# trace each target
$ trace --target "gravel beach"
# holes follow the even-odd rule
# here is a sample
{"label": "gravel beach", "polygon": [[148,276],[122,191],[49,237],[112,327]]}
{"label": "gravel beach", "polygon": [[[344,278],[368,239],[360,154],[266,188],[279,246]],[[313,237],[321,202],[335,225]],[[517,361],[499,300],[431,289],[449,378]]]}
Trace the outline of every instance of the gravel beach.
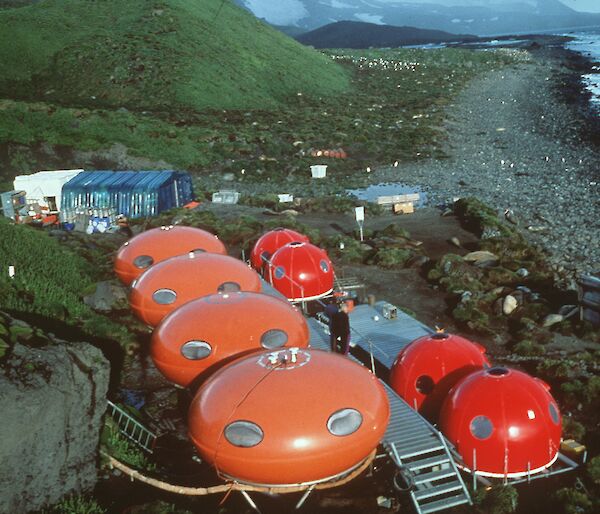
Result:
{"label": "gravel beach", "polygon": [[600,270],[600,152],[581,137],[587,128],[579,110],[565,102],[558,85],[564,73],[574,74],[564,66],[568,54],[557,51],[536,54],[526,63],[492,72],[470,83],[449,108],[449,119],[445,128],[448,136],[447,159],[424,161],[395,168],[379,169],[372,177],[373,183],[390,181],[418,185],[428,190],[435,201],[450,201],[454,197],[476,196],[501,212],[510,209],[525,234],[547,250],[551,260],[560,272],[591,272]]}

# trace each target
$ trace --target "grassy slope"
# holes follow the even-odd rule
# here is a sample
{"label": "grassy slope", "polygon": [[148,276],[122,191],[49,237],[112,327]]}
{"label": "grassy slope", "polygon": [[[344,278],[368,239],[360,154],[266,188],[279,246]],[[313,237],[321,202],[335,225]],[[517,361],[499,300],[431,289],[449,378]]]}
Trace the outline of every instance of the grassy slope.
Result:
{"label": "grassy slope", "polygon": [[349,82],[345,71],[322,55],[305,48],[226,0],[217,16],[221,0],[106,0],[94,2],[82,0],[44,0],[34,5],[0,12],[0,96],[27,100],[40,99],[61,104],[89,107],[124,107],[135,110],[200,110],[208,108],[265,108],[280,105],[297,92],[313,95],[328,95],[348,89]]}
{"label": "grassy slope", "polygon": [[0,160],[3,143],[12,145],[5,159],[5,176],[41,167],[82,166],[76,157],[51,160],[44,156],[36,158],[29,149],[44,141],[55,147],[71,147],[81,150],[108,149],[115,141],[126,145],[131,155],[144,157],[153,161],[163,160],[174,166],[200,172],[220,170],[238,173],[245,168],[244,180],[277,180],[307,175],[308,166],[318,160],[301,153],[310,148],[344,148],[350,156],[346,161],[329,161],[330,168],[339,178],[370,166],[437,155],[445,135],[439,131],[445,116],[445,108],[467,81],[479,74],[515,61],[514,55],[503,52],[478,52],[449,49],[437,51],[410,50],[366,51],[340,51],[331,53],[353,78],[353,90],[333,97],[292,96],[284,108],[241,111],[237,110],[194,112],[173,109],[169,114],[143,113],[133,111],[64,107],[48,102],[28,102],[0,99]]}
{"label": "grassy slope", "polygon": [[[0,309],[16,312],[32,313],[48,318],[56,318],[70,325],[78,326],[93,336],[114,338],[124,342],[128,340],[126,329],[95,313],[82,300],[83,296],[94,291],[98,270],[81,256],[85,251],[74,252],[40,230],[25,226],[10,224],[6,218],[0,217],[0,254],[3,271],[0,275]],[[15,277],[10,279],[6,270],[11,265],[15,265]]]}

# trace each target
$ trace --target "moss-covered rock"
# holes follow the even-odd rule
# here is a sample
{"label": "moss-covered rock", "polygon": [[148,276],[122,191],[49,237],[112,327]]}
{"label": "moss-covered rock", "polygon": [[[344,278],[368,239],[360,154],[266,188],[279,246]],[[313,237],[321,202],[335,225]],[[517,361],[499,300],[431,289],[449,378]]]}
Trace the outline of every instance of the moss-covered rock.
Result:
{"label": "moss-covered rock", "polygon": [[376,264],[381,267],[390,269],[393,268],[401,268],[405,266],[414,254],[411,250],[399,248],[380,248],[376,253],[373,259]]}
{"label": "moss-covered rock", "polygon": [[515,345],[513,349],[514,353],[524,356],[539,356],[544,355],[546,350],[544,346],[532,340],[527,339],[519,342]]}
{"label": "moss-covered rock", "polygon": [[476,198],[463,198],[454,203],[454,212],[465,228],[473,232],[479,237],[485,238],[501,236],[502,237],[509,237],[514,233],[514,229],[508,226],[499,219],[495,211]]}

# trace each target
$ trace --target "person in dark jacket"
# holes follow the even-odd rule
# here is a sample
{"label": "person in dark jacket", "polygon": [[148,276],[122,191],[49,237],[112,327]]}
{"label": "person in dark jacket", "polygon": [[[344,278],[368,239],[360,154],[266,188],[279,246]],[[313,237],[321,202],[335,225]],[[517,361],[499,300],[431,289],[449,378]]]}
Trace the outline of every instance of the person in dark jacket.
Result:
{"label": "person in dark jacket", "polygon": [[350,335],[350,326],[348,312],[348,306],[345,302],[340,305],[339,311],[331,316],[330,330],[331,334],[332,352],[339,352],[345,355],[347,355],[349,351]]}

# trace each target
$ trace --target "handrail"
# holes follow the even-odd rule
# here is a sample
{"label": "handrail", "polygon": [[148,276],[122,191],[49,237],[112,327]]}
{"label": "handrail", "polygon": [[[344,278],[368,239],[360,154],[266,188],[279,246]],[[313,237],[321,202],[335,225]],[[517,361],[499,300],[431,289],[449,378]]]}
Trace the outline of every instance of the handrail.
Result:
{"label": "handrail", "polygon": [[[305,308],[305,304],[304,287],[300,284],[296,282],[293,278],[288,275],[284,268],[282,268],[283,274],[282,278],[286,278],[292,285],[300,289],[301,297],[302,298],[301,302],[303,306],[303,310]],[[273,286],[273,278],[272,274],[273,274],[272,270],[273,266],[271,260],[263,254],[260,258],[268,265],[269,271],[269,283]]]}

